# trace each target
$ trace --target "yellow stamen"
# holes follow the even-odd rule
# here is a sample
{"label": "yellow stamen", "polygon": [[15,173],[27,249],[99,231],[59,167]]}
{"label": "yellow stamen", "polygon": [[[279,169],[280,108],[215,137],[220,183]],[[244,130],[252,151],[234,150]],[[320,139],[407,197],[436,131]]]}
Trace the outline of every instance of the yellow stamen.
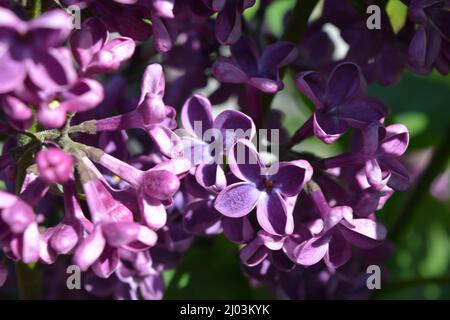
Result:
{"label": "yellow stamen", "polygon": [[60,107],[61,104],[60,101],[56,100],[51,101],[48,105],[49,109],[54,110]]}

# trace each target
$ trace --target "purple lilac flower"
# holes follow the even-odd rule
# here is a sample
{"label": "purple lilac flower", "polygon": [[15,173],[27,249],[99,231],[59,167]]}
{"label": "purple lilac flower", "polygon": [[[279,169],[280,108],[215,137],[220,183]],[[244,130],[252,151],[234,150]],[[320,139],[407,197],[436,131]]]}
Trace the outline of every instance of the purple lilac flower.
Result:
{"label": "purple lilac flower", "polygon": [[287,238],[286,249],[286,254],[296,263],[307,266],[316,264],[323,259],[326,265],[333,270],[345,264],[350,258],[352,253],[351,249],[351,245],[363,248],[373,248],[381,244],[381,241],[385,239],[386,235],[386,229],[380,224],[370,219],[354,218],[352,208],[347,206],[339,206],[331,208],[320,190],[312,190],[311,196],[322,218],[311,224],[310,229],[313,236],[307,240],[302,239],[299,241],[293,237]]}
{"label": "purple lilac flower", "polygon": [[411,40],[408,53],[409,55],[408,60],[409,64],[414,71],[420,74],[429,74],[434,67],[442,74],[448,74],[450,70],[450,15],[449,11],[450,7],[450,2],[447,0],[441,0],[437,1],[431,0],[409,0],[408,15],[409,19],[418,25]]}
{"label": "purple lilac flower", "polygon": [[293,140],[297,143],[309,135],[313,134],[324,142],[329,144],[337,140],[350,127],[363,128],[368,124],[382,121],[385,115],[385,107],[375,99],[367,96],[367,90],[365,81],[358,66],[352,63],[342,63],[335,67],[328,78],[321,74],[313,71],[305,72],[299,74],[296,82],[298,89],[314,103],[316,110],[313,115],[296,133]]}
{"label": "purple lilac flower", "polygon": [[195,172],[195,176],[199,184],[207,188],[213,188],[217,190],[223,189],[226,185],[225,173],[221,165],[224,154],[234,143],[238,138],[251,139],[254,137],[256,129],[252,119],[239,111],[229,110],[222,112],[213,120],[211,104],[207,98],[199,95],[194,95],[184,103],[181,113],[181,119],[184,129],[191,135],[183,137],[184,151],[184,156],[188,158],[194,164],[198,166]]}
{"label": "purple lilac flower", "polygon": [[0,207],[1,213],[0,225],[1,235],[0,241],[2,249],[7,256],[15,260],[20,260],[26,263],[36,262],[39,257],[39,253],[40,237],[38,227],[32,207],[18,197],[0,190],[1,203]]}
{"label": "purple lilac flower", "polygon": [[[30,8],[0,0],[0,133],[1,137],[0,178],[5,190],[0,190],[0,287],[6,281],[8,261],[46,264],[30,272],[43,273],[42,298],[162,299],[164,294],[166,271],[177,268],[188,250],[210,243],[205,237],[221,236],[234,244],[243,272],[253,287],[264,285],[273,296],[283,299],[367,299],[371,294],[366,285],[368,264],[382,265],[392,250],[376,214],[396,191],[406,190],[413,180],[401,161],[409,142],[408,130],[402,124],[384,125],[387,109],[376,99],[368,96],[366,82],[376,81],[388,86],[400,80],[405,64],[421,75],[435,69],[444,74],[448,72],[447,0],[404,1],[409,7],[409,19],[397,33],[392,30],[385,8],[381,8],[381,30],[367,30],[366,16],[351,5],[326,0],[319,19],[309,19],[305,32],[293,33],[291,17],[298,16],[297,5],[285,15],[282,38],[273,33],[267,22],[269,0],[260,1],[252,19],[244,19],[244,11],[257,3],[253,0],[64,0],[60,6],[77,5],[81,10],[81,28],[73,30],[71,17],[62,10],[49,10],[47,6]],[[283,113],[267,103],[284,87],[281,76],[287,68],[302,72],[296,77],[298,89],[314,104],[316,110],[291,138],[283,124]],[[313,134],[328,145],[348,132],[350,137],[349,149],[325,158],[316,154],[314,148],[303,153],[290,148]],[[66,285],[68,265],[77,264],[83,272],[83,290],[69,290]],[[335,57],[338,49],[325,25],[334,24],[350,48],[342,61]],[[253,143],[257,129],[279,130],[281,139],[258,137],[259,152]],[[270,148],[280,144],[279,154],[270,154],[270,161],[263,162],[265,142]],[[237,97],[236,110],[220,110],[215,107]],[[447,181],[437,179],[431,190],[441,196]],[[14,281],[7,281],[6,290],[13,289]],[[423,169],[414,166],[414,179]],[[229,45],[232,55],[225,56]]]}
{"label": "purple lilac flower", "polygon": [[71,67],[66,60],[61,58],[59,47],[63,45],[71,29],[71,17],[62,10],[55,10],[49,11],[32,21],[26,22],[17,17],[12,11],[0,7],[0,15],[1,19],[0,30],[2,36],[0,40],[1,49],[0,63],[2,67],[0,71],[0,93],[8,93],[22,86],[27,76],[33,84],[43,90],[52,91],[73,82]]}
{"label": "purple lilac flower", "polygon": [[171,107],[165,105],[163,101],[165,86],[165,80],[162,68],[159,64],[151,64],[146,69],[141,84],[141,94],[138,105],[136,109],[125,114],[98,120],[95,121],[95,132],[121,130],[125,129],[140,128],[144,129],[163,154],[169,157],[173,157],[179,155],[182,150],[182,145],[177,135],[174,134],[171,129],[174,129],[175,110]]}
{"label": "purple lilac flower", "polygon": [[248,215],[256,206],[257,210],[257,218],[260,226],[266,231],[271,234],[278,235],[283,235],[292,233],[294,228],[292,214],[288,211],[286,203],[286,198],[298,195],[310,176],[308,172],[312,168],[303,166],[299,166],[293,163],[285,162],[280,163],[278,171],[273,174],[267,171],[265,166],[262,160],[252,144],[245,140],[239,140],[230,150],[228,156],[228,163],[231,171],[241,182],[235,183],[228,186],[220,192],[215,201],[215,207],[219,212],[228,217],[235,218],[239,218]]}
{"label": "purple lilac flower", "polygon": [[109,40],[109,34],[103,23],[98,18],[90,18],[83,23],[81,29],[75,31],[71,36],[70,43],[73,55],[78,63],[83,74],[87,75],[95,73],[113,72],[118,69],[123,61],[127,60],[133,55],[135,48],[135,43],[131,38],[123,37],[119,37]]}
{"label": "purple lilac flower", "polygon": [[362,165],[369,185],[379,190],[387,185],[396,190],[405,190],[409,188],[410,184],[408,171],[399,159],[403,155],[407,148],[409,140],[408,130],[404,125],[398,124],[389,125],[385,129],[375,124],[370,126],[363,131],[363,144],[362,149],[352,153],[344,154],[323,160],[325,167],[330,168],[355,165]]}
{"label": "purple lilac flower", "polygon": [[255,43],[249,38],[242,37],[237,43],[231,46],[231,57],[227,58],[222,57],[216,60],[213,66],[213,74],[219,80],[226,83],[245,83],[254,87],[263,92],[270,93],[274,93],[280,90],[284,87],[279,75],[279,69],[293,61],[297,54],[295,46],[289,42],[281,41],[267,47],[261,55],[259,54]]}

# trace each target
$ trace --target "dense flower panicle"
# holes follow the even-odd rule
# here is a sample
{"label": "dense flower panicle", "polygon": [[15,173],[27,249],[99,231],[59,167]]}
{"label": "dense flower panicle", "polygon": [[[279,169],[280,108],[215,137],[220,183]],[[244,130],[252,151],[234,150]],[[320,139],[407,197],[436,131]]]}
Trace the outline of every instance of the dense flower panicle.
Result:
{"label": "dense flower panicle", "polygon": [[[409,132],[403,124],[385,124],[388,108],[368,94],[367,85],[374,81],[387,86],[398,82],[406,66],[420,75],[436,69],[445,75],[450,70],[448,0],[408,1],[408,20],[400,30],[393,30],[384,7],[381,30],[368,30],[365,25],[367,17],[352,6],[333,0],[326,0],[319,18],[310,20],[301,39],[295,40],[287,29],[282,39],[271,33],[265,21],[271,1],[259,1],[252,20],[243,12],[257,4],[255,0],[64,0],[60,6],[80,11],[81,24],[78,28],[63,9],[51,9],[25,21],[29,10],[0,2],[0,136],[3,143],[0,159],[0,177],[5,186],[0,192],[0,287],[5,283],[10,261],[45,264],[43,298],[63,298],[163,299],[165,271],[176,268],[187,251],[198,244],[197,239],[221,234],[235,245],[243,271],[252,285],[264,285],[279,299],[368,298],[366,266],[372,263],[382,265],[391,253],[386,228],[377,221],[377,213],[396,191],[405,191],[413,181],[402,160],[409,143]],[[286,68],[294,69],[297,91],[316,108],[291,138],[285,125],[286,115],[267,104],[285,88],[282,77]],[[309,136],[330,145],[345,135],[350,135],[348,151],[323,158],[315,155],[315,149],[300,153],[291,149]],[[83,291],[64,288],[67,265],[74,263],[83,271]],[[335,39],[325,28],[334,24],[349,47],[343,57],[337,57]],[[445,199],[448,180],[444,174],[431,189],[436,196]],[[224,110],[217,105],[234,106]]]}

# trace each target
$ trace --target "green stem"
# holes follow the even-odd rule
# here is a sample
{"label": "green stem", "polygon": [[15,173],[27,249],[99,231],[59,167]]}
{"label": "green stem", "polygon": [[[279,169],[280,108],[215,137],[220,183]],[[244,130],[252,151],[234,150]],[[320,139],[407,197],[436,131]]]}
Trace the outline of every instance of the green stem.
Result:
{"label": "green stem", "polygon": [[40,16],[42,11],[42,4],[41,0],[34,0],[32,6],[32,13],[31,11],[32,18],[36,18]]}
{"label": "green stem", "polygon": [[40,298],[41,278],[41,274],[39,268],[37,264],[25,264],[21,262],[17,262],[15,265],[17,279],[20,298],[24,300],[35,300]]}
{"label": "green stem", "polygon": [[[20,262],[15,263],[16,274],[20,299],[37,299],[40,297],[41,283],[41,274],[39,269],[36,264],[25,264],[19,261]],[[16,195],[20,194],[27,170],[33,162],[35,149],[33,143],[33,147],[29,148],[18,161],[16,176]],[[25,146],[34,142],[32,136],[21,134],[18,139],[18,146]],[[36,121],[30,129],[30,134],[33,135],[38,129]]]}
{"label": "green stem", "polygon": [[448,126],[446,135],[441,142],[439,146],[437,146],[427,167],[416,181],[415,185],[409,194],[404,205],[395,218],[391,226],[390,239],[396,241],[403,234],[411,222],[424,196],[428,194],[431,185],[435,178],[444,170],[450,155],[450,125]]}

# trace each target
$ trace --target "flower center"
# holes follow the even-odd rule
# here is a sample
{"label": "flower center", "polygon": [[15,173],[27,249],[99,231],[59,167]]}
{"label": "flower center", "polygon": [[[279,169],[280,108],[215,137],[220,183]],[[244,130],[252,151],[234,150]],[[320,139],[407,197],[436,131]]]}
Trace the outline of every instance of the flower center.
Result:
{"label": "flower center", "polygon": [[270,180],[266,179],[264,182],[264,187],[269,190],[271,190],[273,187],[273,182]]}
{"label": "flower center", "polygon": [[54,110],[60,107],[61,104],[60,101],[59,101],[55,99],[56,100],[51,101],[48,105],[48,107],[50,110]]}

